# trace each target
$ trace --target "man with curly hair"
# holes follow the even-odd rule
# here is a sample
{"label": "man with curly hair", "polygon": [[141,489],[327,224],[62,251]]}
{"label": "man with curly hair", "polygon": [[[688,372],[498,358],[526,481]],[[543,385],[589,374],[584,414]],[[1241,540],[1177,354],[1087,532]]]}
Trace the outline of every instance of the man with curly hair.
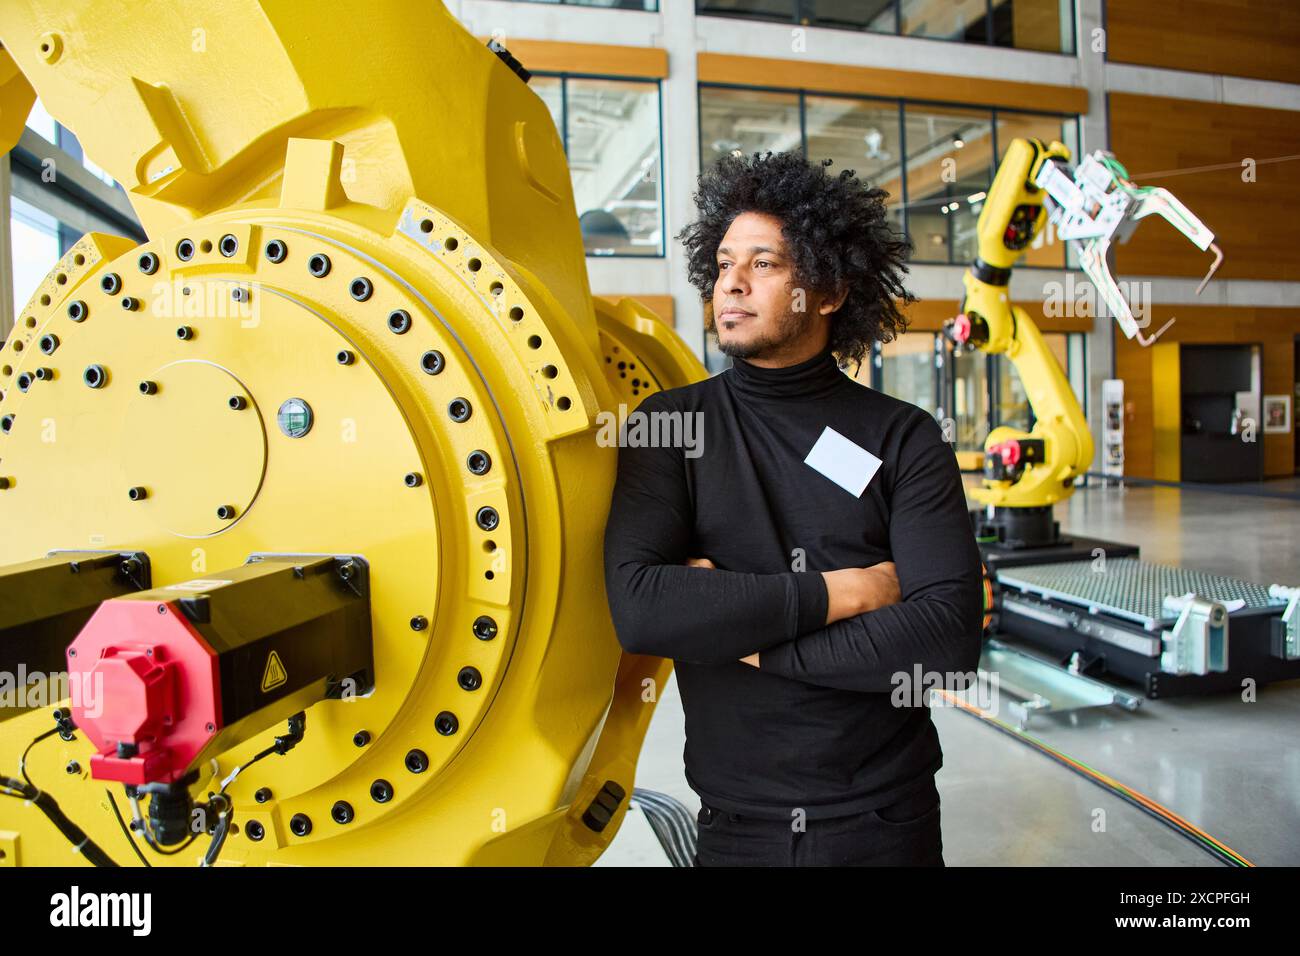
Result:
{"label": "man with curly hair", "polygon": [[866,186],[848,169],[833,177],[798,152],[726,157],[701,174],[695,200],[701,218],[679,234],[713,334],[733,367],[702,382],[649,395],[634,413],[697,416],[700,446],[691,457],[671,445],[620,442],[618,474],[605,535],[605,586],[618,637],[627,652],[673,658],[686,717],[686,779],[701,800],[697,865],[943,865],[936,774],[943,758],[927,704],[929,686],[963,689],[973,678],[981,647],[981,566],[955,458],[933,417],[918,407],[863,386],[842,371],[841,362],[862,362],[875,341],[889,341],[907,327],[899,306],[915,300],[902,286],[909,243],[890,229],[882,190]]}

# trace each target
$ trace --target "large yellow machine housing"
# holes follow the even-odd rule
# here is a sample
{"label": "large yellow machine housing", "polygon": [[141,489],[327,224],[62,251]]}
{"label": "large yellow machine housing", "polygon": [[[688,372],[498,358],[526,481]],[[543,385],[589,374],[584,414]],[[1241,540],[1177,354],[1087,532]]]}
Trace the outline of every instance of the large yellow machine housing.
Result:
{"label": "large yellow machine housing", "polygon": [[[618,450],[596,442],[601,413],[707,374],[672,330],[630,299],[611,306],[592,297],[564,151],[547,108],[506,63],[429,0],[323,7],[300,0],[136,0],[132,3],[7,0],[0,9],[0,147],[13,147],[36,90],[46,108],[125,189],[150,239],[145,245],[89,233],[67,252],[22,311],[0,355],[0,566],[32,561],[58,549],[146,552],[156,587],[215,577],[260,553],[362,555],[369,564],[375,679],[372,695],[313,704],[299,746],[257,764],[230,785],[237,823],[220,860],[248,864],[590,864],[616,834],[628,801],[598,833],[581,818],[608,780],[630,795],[638,749],[672,662],[623,655],[613,632],[603,586],[602,535]],[[25,770],[96,843],[121,863],[135,862],[101,782],[88,775],[90,746],[82,735],[35,744]],[[80,859],[34,806],[0,799],[0,864],[63,866]],[[12,774],[26,745],[52,725],[47,706],[0,720],[0,763]],[[281,726],[261,732],[201,767],[196,798],[269,743]],[[346,827],[330,823],[330,805],[345,798],[358,812]],[[367,796],[375,778],[394,781],[395,798],[380,804]],[[152,865],[194,865],[203,845],[176,857],[152,856]],[[403,760],[415,746],[428,754],[428,770],[413,774]],[[466,691],[456,677],[469,664],[483,674],[482,686]],[[317,821],[305,837],[288,829],[295,813]],[[474,623],[486,615],[496,624],[495,640],[483,640]],[[453,733],[434,717],[454,713]],[[266,838],[245,838],[255,820]]]}

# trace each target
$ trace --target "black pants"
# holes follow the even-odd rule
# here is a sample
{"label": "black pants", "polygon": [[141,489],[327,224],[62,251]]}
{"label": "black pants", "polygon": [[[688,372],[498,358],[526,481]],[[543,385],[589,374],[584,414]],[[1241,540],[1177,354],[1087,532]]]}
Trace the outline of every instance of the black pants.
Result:
{"label": "black pants", "polygon": [[891,805],[844,817],[805,821],[798,827],[794,821],[761,819],[702,805],[699,815],[696,866],[944,866],[940,825],[940,798],[931,776],[928,786],[922,787]]}

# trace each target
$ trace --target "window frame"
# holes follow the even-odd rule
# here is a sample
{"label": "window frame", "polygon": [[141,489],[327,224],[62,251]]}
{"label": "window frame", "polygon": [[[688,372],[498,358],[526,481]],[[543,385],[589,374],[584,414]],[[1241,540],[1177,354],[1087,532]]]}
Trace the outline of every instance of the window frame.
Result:
{"label": "window frame", "polygon": [[668,255],[667,245],[665,148],[663,102],[663,79],[658,77],[644,77],[582,72],[552,71],[539,70],[531,72],[534,78],[548,78],[560,80],[560,97],[563,128],[558,130],[567,166],[568,161],[569,90],[567,81],[572,79],[654,84],[656,105],[658,157],[657,161],[658,173],[659,229],[660,239],[658,251],[652,254],[623,253],[597,254],[584,253],[584,259],[604,260],[623,259],[636,261],[659,259],[666,259]]}
{"label": "window frame", "polygon": [[983,46],[999,49],[1075,58],[1078,54],[1079,14],[1079,0],[1069,0],[1070,45],[1068,50],[1042,50],[1026,47],[1002,46],[993,42],[993,12],[994,0],[985,0],[985,37],[983,42],[903,33],[901,29],[902,21],[902,0],[892,0],[894,27],[893,32],[837,25],[828,25],[818,22],[813,14],[812,0],[792,0],[792,14],[789,20],[779,15],[737,10],[715,9],[700,9],[707,0],[696,0],[695,15],[764,23],[785,23],[846,32],[867,33],[917,40]]}
{"label": "window frame", "polygon": [[579,0],[517,0],[517,2],[526,2],[549,6],[569,6],[600,10],[631,13],[650,13],[657,14],[661,12],[660,0],[652,0],[655,8],[651,10],[639,9],[633,9],[610,6]]}
{"label": "window frame", "polygon": [[[699,82],[696,86],[696,104],[698,161],[701,171],[707,167],[704,154],[705,146],[702,99],[705,89],[749,91],[789,95],[796,98],[799,113],[800,149],[808,156],[807,97],[844,99],[873,104],[895,104],[898,115],[901,180],[901,223],[904,234],[910,238],[909,217],[910,192],[907,159],[906,111],[909,106],[988,111],[990,116],[993,163],[992,173],[995,177],[1000,159],[1000,142],[998,136],[998,118],[1001,113],[1057,119],[1062,126],[1068,121],[1080,122],[1077,114],[1011,108],[980,104],[958,103],[929,99],[915,99],[819,90],[810,88],[709,82]],[[1068,244],[1064,245],[1061,264],[1051,265],[1019,264],[1014,268],[1050,271],[1069,270]],[[967,266],[967,260],[955,261],[950,255],[948,262],[908,260],[915,265],[948,266]]]}

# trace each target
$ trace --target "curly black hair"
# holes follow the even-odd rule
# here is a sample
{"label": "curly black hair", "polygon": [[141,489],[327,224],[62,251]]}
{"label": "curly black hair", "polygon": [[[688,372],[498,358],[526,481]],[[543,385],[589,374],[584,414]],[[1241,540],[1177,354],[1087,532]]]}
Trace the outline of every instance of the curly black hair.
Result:
{"label": "curly black hair", "polygon": [[719,272],[715,253],[733,220],[744,211],[769,214],[782,221],[782,234],[794,265],[794,286],[824,297],[849,287],[841,307],[831,315],[830,346],[842,365],[850,359],[860,365],[874,341],[887,342],[906,331],[907,321],[896,300],[905,305],[918,301],[902,284],[912,244],[890,226],[884,200],[888,193],[857,179],[855,169],[842,169],[836,178],[827,174],[830,158],[812,165],[799,149],[774,154],[771,150],[746,157],[728,154],[700,174],[694,200],[701,217],[677,235],[688,251],[688,278],[709,304]]}

